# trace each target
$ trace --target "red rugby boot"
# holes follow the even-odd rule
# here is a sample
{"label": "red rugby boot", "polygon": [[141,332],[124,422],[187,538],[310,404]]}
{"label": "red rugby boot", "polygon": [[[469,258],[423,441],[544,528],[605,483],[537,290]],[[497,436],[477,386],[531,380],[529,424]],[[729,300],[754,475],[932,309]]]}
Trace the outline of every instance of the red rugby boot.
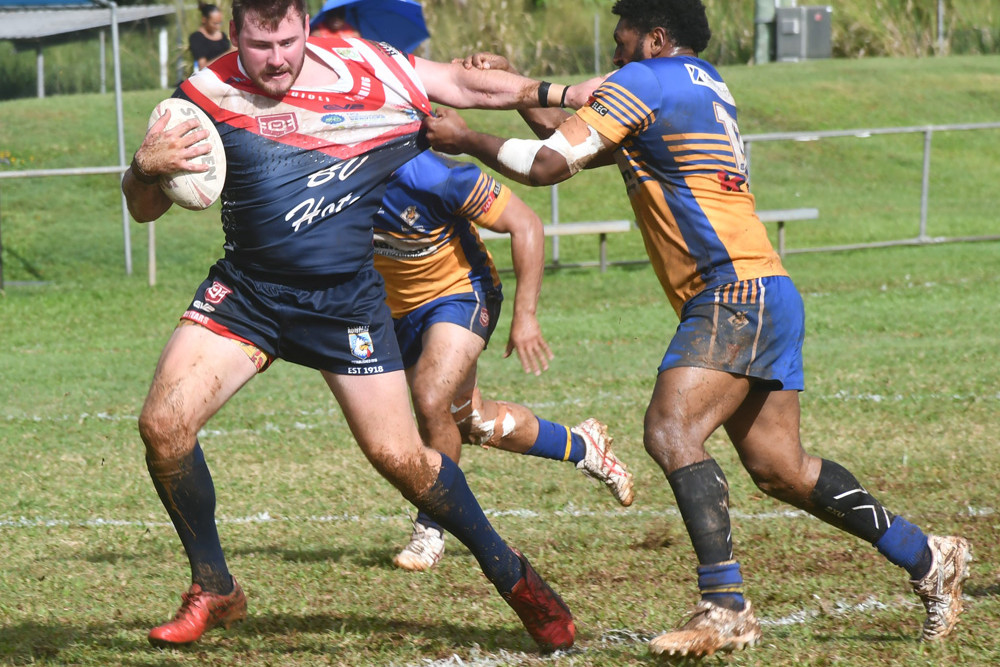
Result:
{"label": "red rugby boot", "polygon": [[189,590],[182,595],[182,604],[172,621],[152,629],[148,636],[149,642],[155,646],[164,647],[182,646],[195,642],[207,631],[221,624],[227,629],[235,622],[246,619],[247,604],[245,594],[237,581],[233,577],[233,591],[227,595],[220,595],[203,590],[199,584],[192,584]]}
{"label": "red rugby boot", "polygon": [[536,572],[524,556],[516,549],[511,549],[522,564],[524,573],[511,592],[502,594],[503,598],[516,612],[526,629],[544,653],[569,648],[573,645],[575,637],[575,627],[570,610],[561,598]]}

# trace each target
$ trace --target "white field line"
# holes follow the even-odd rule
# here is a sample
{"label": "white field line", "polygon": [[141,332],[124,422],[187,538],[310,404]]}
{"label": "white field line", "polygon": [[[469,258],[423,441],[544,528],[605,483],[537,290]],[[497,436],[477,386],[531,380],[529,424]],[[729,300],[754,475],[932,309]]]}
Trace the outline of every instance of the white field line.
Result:
{"label": "white field line", "polygon": [[[809,394],[810,398],[820,401],[843,402],[894,403],[908,401],[952,401],[958,403],[966,403],[970,401],[1000,401],[1000,392],[989,394],[936,393],[902,394],[853,393],[842,390],[829,394]],[[36,423],[51,422],[62,423],[71,422],[81,424],[89,420],[116,422],[137,422],[137,415],[117,415],[104,412],[69,415],[5,414],[1,419],[8,422],[31,422]],[[555,402],[525,402],[526,406],[537,411],[551,410],[571,406],[587,405],[603,401],[622,401],[623,397],[604,394],[585,399],[574,399]],[[284,428],[267,422],[261,429],[242,429],[230,431],[204,428],[198,435],[219,436],[266,432],[279,432]],[[337,408],[309,411],[298,411],[292,414],[299,417],[319,417],[339,419],[340,413]],[[308,430],[329,426],[329,422],[312,423],[307,419],[293,422],[288,428],[296,430]],[[287,413],[260,411],[259,415],[287,417]]]}
{"label": "white field line", "polygon": [[[484,513],[489,517],[509,517],[545,520],[550,517],[593,518],[606,518],[620,521],[626,518],[679,518],[677,509],[649,510],[626,508],[610,510],[592,510],[584,508],[575,508],[570,502],[565,509],[545,512],[529,509],[500,509],[484,508]],[[351,514],[296,516],[282,515],[273,516],[267,510],[256,514],[239,517],[218,516],[215,523],[222,525],[285,523],[315,523],[319,524],[381,522],[411,524],[412,518],[407,514],[372,514],[363,516]],[[4,517],[0,514],[0,528],[79,527],[135,527],[146,528],[171,526],[170,522],[135,519],[98,517],[70,519],[66,518],[18,517]],[[800,510],[790,509],[769,512],[751,513],[730,510],[730,516],[735,519],[753,521],[812,519],[809,514]],[[976,517],[991,516],[997,513],[996,508],[966,506],[963,516]]]}

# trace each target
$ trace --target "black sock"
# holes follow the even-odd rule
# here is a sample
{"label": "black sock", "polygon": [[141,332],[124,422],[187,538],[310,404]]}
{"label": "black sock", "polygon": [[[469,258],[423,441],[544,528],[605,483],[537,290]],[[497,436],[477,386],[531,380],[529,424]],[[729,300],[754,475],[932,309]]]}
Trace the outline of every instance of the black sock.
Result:
{"label": "black sock", "polygon": [[215,511],[216,499],[214,485],[200,445],[196,442],[194,450],[185,457],[164,461],[150,461],[147,457],[147,466],[155,488],[179,536],[190,563],[193,582],[199,584],[204,590],[226,595],[234,588],[221,546],[215,522]]}
{"label": "black sock", "polygon": [[728,509],[729,505],[728,485],[724,473],[713,458],[681,468],[667,475],[668,481],[674,493],[678,507],[695,550],[700,565],[711,565],[732,560],[733,554],[730,520]]}

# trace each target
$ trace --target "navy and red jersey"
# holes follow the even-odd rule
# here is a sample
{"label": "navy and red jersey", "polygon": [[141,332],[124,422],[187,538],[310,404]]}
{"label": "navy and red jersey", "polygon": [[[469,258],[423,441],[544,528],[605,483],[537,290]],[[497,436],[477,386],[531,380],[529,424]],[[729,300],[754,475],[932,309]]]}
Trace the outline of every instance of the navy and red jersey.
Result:
{"label": "navy and red jersey", "polygon": [[627,64],[598,87],[588,104],[576,113],[603,136],[621,145],[616,157],[654,270],[675,311],[679,314],[684,303],[705,289],[762,277],[787,275],[755,211],[754,196],[749,192],[747,163],[739,130],[735,102],[718,72],[707,62],[694,56],[652,58]]}
{"label": "navy and red jersey", "polygon": [[280,99],[262,93],[243,71],[236,52],[225,55],[181,84],[174,96],[190,100],[205,111],[214,122],[225,147],[228,174],[221,198],[226,258],[241,269],[261,275],[298,277],[353,273],[372,262],[372,223],[390,173],[420,153],[417,138],[422,118],[432,110],[411,58],[385,45],[358,39],[308,39],[308,57],[316,56],[340,77],[323,89],[294,87]]}
{"label": "navy and red jersey", "polygon": [[388,305],[396,319],[437,298],[476,291],[487,292],[500,290],[500,281],[495,266],[476,229],[476,224],[488,228],[498,219],[512,196],[511,191],[473,164],[448,160],[428,151],[421,154],[401,167],[392,175],[375,223],[375,266],[385,279]]}

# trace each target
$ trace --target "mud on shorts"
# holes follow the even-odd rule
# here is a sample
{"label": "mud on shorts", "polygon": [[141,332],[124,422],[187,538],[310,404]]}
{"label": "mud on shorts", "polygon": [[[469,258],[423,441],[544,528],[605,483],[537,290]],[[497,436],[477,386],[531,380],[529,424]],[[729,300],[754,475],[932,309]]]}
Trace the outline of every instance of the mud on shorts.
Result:
{"label": "mud on shorts", "polygon": [[494,290],[487,292],[478,291],[441,297],[437,298],[394,320],[395,330],[405,368],[410,368],[416,364],[423,350],[423,335],[433,324],[444,322],[455,324],[466,328],[483,339],[485,348],[497,324],[502,300],[501,292]]}
{"label": "mud on shorts", "polygon": [[801,298],[790,278],[783,276],[774,276],[744,281],[704,290],[684,304],[679,324],[659,367],[659,371],[677,367],[698,367],[718,370],[774,384],[781,389],[802,391],[804,387],[802,352],[804,333],[804,312]]}
{"label": "mud on shorts", "polygon": [[[353,274],[294,278],[264,278],[239,269],[223,258],[213,266],[182,318],[201,325],[218,334],[238,341],[262,372],[274,358],[340,375],[366,375],[402,370],[402,363],[392,326],[391,314],[385,303],[384,284],[380,275],[371,265]],[[253,347],[268,357],[263,363],[251,354]]]}

